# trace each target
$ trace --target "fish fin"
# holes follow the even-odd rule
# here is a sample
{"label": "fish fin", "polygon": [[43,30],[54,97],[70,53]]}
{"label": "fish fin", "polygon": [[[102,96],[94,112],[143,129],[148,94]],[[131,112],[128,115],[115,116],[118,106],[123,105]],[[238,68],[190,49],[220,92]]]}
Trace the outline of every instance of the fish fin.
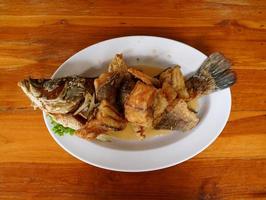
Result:
{"label": "fish fin", "polygon": [[236,76],[235,72],[231,69],[231,64],[229,60],[224,57],[221,53],[217,52],[211,54],[202,64],[198,71],[191,77],[186,81],[186,86],[189,92],[191,98],[192,97],[193,98],[201,96],[207,95],[218,90],[224,89],[229,87],[233,85],[236,81]]}

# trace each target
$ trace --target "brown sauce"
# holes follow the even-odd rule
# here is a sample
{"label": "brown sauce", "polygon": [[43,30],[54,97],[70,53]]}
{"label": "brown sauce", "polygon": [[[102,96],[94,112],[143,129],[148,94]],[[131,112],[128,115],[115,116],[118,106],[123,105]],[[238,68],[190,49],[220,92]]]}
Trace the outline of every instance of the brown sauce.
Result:
{"label": "brown sauce", "polygon": [[[111,132],[107,135],[113,136],[112,137],[124,140],[139,140],[144,139],[138,135],[138,134],[134,132],[132,125],[129,122],[127,126],[124,130],[120,131]],[[149,138],[162,135],[166,135],[172,132],[169,130],[162,130],[148,129],[144,131],[145,137],[145,138]]]}
{"label": "brown sauce", "polygon": [[142,65],[138,65],[136,66],[132,66],[132,67],[137,69],[141,71],[150,76],[153,76],[157,75],[164,70],[164,69],[157,66],[150,66]]}

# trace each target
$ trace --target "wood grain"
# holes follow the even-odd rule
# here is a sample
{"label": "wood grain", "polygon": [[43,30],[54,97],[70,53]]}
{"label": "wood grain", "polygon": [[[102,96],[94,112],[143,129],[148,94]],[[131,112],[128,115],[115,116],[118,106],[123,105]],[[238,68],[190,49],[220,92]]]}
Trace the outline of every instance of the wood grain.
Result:
{"label": "wood grain", "polygon": [[[0,191],[0,199],[186,199],[212,200],[221,199],[266,199],[266,51],[266,2],[255,0],[218,0],[182,1],[107,1],[101,0],[37,1],[12,1],[2,0],[0,4]],[[238,75],[238,82],[232,89],[232,112],[228,123],[219,138],[203,152],[192,159],[177,166],[159,171],[135,174],[114,172],[100,169],[85,164],[72,157],[60,148],[48,133],[43,122],[41,112],[32,110],[29,102],[16,85],[18,81],[29,76],[38,77],[50,77],[57,67],[75,52],[90,45],[103,40],[126,35],[153,35],[166,37],[184,42],[207,54],[216,51],[220,51],[230,58]]]}
{"label": "wood grain", "polygon": [[[134,173],[122,173],[112,172],[81,164],[33,164],[17,163],[15,164],[5,163],[0,166],[0,174],[3,178],[0,181],[0,190],[4,190],[5,193],[0,194],[0,198],[7,199],[20,199],[17,194],[21,195],[26,199],[74,199],[113,199],[169,199],[173,200],[180,199],[233,199],[263,199],[265,196],[266,173],[265,168],[266,161],[258,159],[248,160],[229,159],[223,160],[216,160],[214,159],[207,162],[203,160],[192,160],[175,167],[153,172],[132,174]],[[18,166],[24,173],[17,171]],[[9,176],[12,169],[14,176]]]}

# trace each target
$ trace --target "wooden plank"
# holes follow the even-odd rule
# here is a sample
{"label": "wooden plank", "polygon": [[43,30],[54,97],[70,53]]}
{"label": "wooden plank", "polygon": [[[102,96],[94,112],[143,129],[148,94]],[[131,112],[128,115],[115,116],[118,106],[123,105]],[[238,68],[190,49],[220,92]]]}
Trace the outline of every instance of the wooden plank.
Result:
{"label": "wooden plank", "polygon": [[232,110],[235,111],[256,111],[260,110],[261,111],[265,111],[266,105],[266,95],[265,91],[266,85],[265,79],[266,81],[266,74],[264,70],[236,70],[237,76],[237,82],[232,88]]}
{"label": "wooden plank", "polygon": [[[265,52],[266,40],[266,2],[257,0],[200,0],[160,1],[152,0],[142,1],[68,0],[50,1],[46,0],[34,1],[4,1],[0,1],[0,199],[38,199],[42,200],[51,199],[155,199],[189,199],[209,200],[266,199],[266,100],[266,56]],[[87,165],[69,155],[55,143],[45,127],[41,112],[32,110],[29,101],[16,85],[18,81],[29,76],[36,77],[50,77],[60,64],[79,50],[97,42],[108,39],[128,35],[153,35],[165,37],[184,42],[207,54],[217,51],[221,52],[231,59],[238,76],[238,82],[232,89],[232,111],[229,121],[222,133],[212,145],[191,160],[171,168],[147,173],[126,173],[112,172]]]}
{"label": "wooden plank", "polygon": [[[65,39],[70,35],[74,33],[78,34],[82,31],[89,33],[97,28],[101,27],[105,30],[110,30],[110,32],[98,32],[92,37],[104,35],[107,36],[112,32],[119,33],[124,30],[117,31],[116,29],[132,30],[137,29],[130,34],[135,34],[142,29],[153,31],[153,29],[160,29],[162,34],[167,31],[170,31],[176,34],[183,34],[187,32],[192,36],[197,37],[202,36],[210,38],[208,39],[224,40],[233,39],[238,40],[265,41],[265,19],[253,19],[248,20],[244,19],[215,19],[211,18],[201,19],[196,18],[192,20],[179,18],[147,17],[108,17],[110,16],[102,17],[97,16],[95,17],[87,16],[83,17],[77,16],[59,16],[55,15],[51,16],[17,16],[0,16],[0,25],[6,29],[1,30],[0,36],[7,36],[6,39],[11,39],[15,36],[18,36],[23,33],[27,36],[34,36],[36,32],[41,33],[46,32],[46,34],[41,34],[35,35],[41,37],[47,37],[51,34],[63,34],[64,32]],[[200,34],[199,33],[199,28],[201,29]],[[66,32],[66,27],[69,30]],[[251,34],[255,37],[250,37]],[[16,30],[19,32],[12,32]],[[53,39],[50,36],[49,39]]]}
{"label": "wooden plank", "polygon": [[248,199],[265,199],[266,169],[266,160],[257,159],[249,160],[228,159],[226,160],[212,160],[207,162],[203,160],[193,160],[168,169],[145,173],[118,173],[91,167],[85,164],[38,164],[8,163],[0,164],[0,199],[54,199],[58,200],[63,199],[142,199],[184,199],[188,200],[201,199],[221,199],[225,200]]}
{"label": "wooden plank", "polygon": [[51,136],[46,128],[40,111],[26,110],[22,109],[16,112],[5,112],[0,114],[0,125],[1,129],[0,136],[0,162],[41,162],[56,163],[81,162],[71,156],[58,146]]}
{"label": "wooden plank", "polygon": [[265,158],[266,146],[265,148],[266,135],[266,131],[265,127],[266,117],[264,113],[262,116],[246,117],[246,118],[231,120],[228,122],[225,128],[217,140],[207,149],[203,153],[199,154],[196,158],[217,158],[221,159],[228,158],[235,158],[248,159],[248,157],[253,158]]}
{"label": "wooden plank", "polygon": [[[264,25],[265,20],[256,18],[254,19],[250,18],[249,20],[245,19],[230,19],[224,20],[219,17],[215,18],[197,18],[190,20],[178,17],[142,17],[120,16],[80,16],[72,15],[74,16],[64,15],[53,15],[49,16],[43,15],[30,15],[22,16],[4,15],[0,15],[0,26],[5,27],[14,27],[18,28],[20,27],[31,28],[51,26],[60,25],[68,26],[72,25],[80,26],[107,27],[129,27],[133,26],[144,27],[182,27],[180,28],[194,27],[207,28],[217,26],[217,27],[236,26],[241,27],[246,29],[261,30],[265,30],[266,28]],[[158,23],[150,23],[155,21]]]}
{"label": "wooden plank", "polygon": [[[193,0],[187,2],[186,0],[176,1],[166,1],[162,2],[154,0],[140,1],[117,1],[113,2],[101,0],[99,1],[79,1],[71,0],[67,2],[60,0],[55,2],[47,1],[48,0],[35,3],[28,3],[31,1],[2,1],[0,9],[2,16],[7,14],[20,16],[27,15],[51,15],[56,14],[60,15],[103,16],[146,16],[169,17],[184,17],[188,18],[192,16],[198,17],[219,16],[224,18],[229,15],[233,17],[242,17],[246,16],[259,18],[263,18],[263,9],[266,7],[265,2],[256,0],[256,2],[248,0],[240,1],[235,0],[233,1],[220,1],[207,0],[197,1]],[[26,5],[28,9],[24,9]]]}
{"label": "wooden plank", "polygon": [[[5,40],[0,41],[0,69],[14,70],[24,68],[54,67],[54,69],[75,53],[83,48],[91,45],[98,41],[120,36],[120,34],[116,34],[113,29],[110,32],[110,37],[102,36],[94,37],[88,37],[89,33],[84,36],[82,32],[76,33],[72,32],[72,40],[70,35],[63,38],[59,35],[55,34],[55,37],[49,39],[38,36],[38,31],[35,32],[31,39],[27,38],[22,39],[16,38],[10,39],[16,42]],[[179,33],[175,30],[170,34],[170,30],[166,31],[162,31],[160,35],[188,43],[190,45],[198,49],[207,55],[213,52],[217,51],[221,52],[232,61],[235,69],[266,69],[264,49],[266,44],[265,41],[249,41],[227,40],[223,40],[223,42],[219,43],[219,39],[212,40],[205,36],[192,36],[190,31],[187,32],[187,36],[185,36],[185,32]],[[141,29],[137,28],[133,31],[137,34],[144,34],[146,29]],[[146,34],[156,35],[158,30],[149,29]],[[74,43],[73,38],[80,38],[83,39]],[[128,30],[121,29],[128,36]],[[10,38],[15,33],[11,32],[9,36]],[[247,45],[251,48],[246,49]],[[27,35],[26,32],[21,35]],[[254,49],[258,49],[258,51],[254,51]]]}

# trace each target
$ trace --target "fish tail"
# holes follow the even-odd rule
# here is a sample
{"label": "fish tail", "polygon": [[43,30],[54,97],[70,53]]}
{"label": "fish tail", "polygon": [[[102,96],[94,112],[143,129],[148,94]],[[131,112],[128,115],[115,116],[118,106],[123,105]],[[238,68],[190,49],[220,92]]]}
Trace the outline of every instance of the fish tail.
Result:
{"label": "fish tail", "polygon": [[207,95],[218,90],[224,89],[229,87],[233,85],[236,81],[236,75],[234,71],[232,71],[230,61],[224,57],[221,53],[217,52],[214,52],[216,53],[211,54],[203,63],[197,72],[191,77],[186,81],[186,86],[190,95],[191,98],[193,98]]}

